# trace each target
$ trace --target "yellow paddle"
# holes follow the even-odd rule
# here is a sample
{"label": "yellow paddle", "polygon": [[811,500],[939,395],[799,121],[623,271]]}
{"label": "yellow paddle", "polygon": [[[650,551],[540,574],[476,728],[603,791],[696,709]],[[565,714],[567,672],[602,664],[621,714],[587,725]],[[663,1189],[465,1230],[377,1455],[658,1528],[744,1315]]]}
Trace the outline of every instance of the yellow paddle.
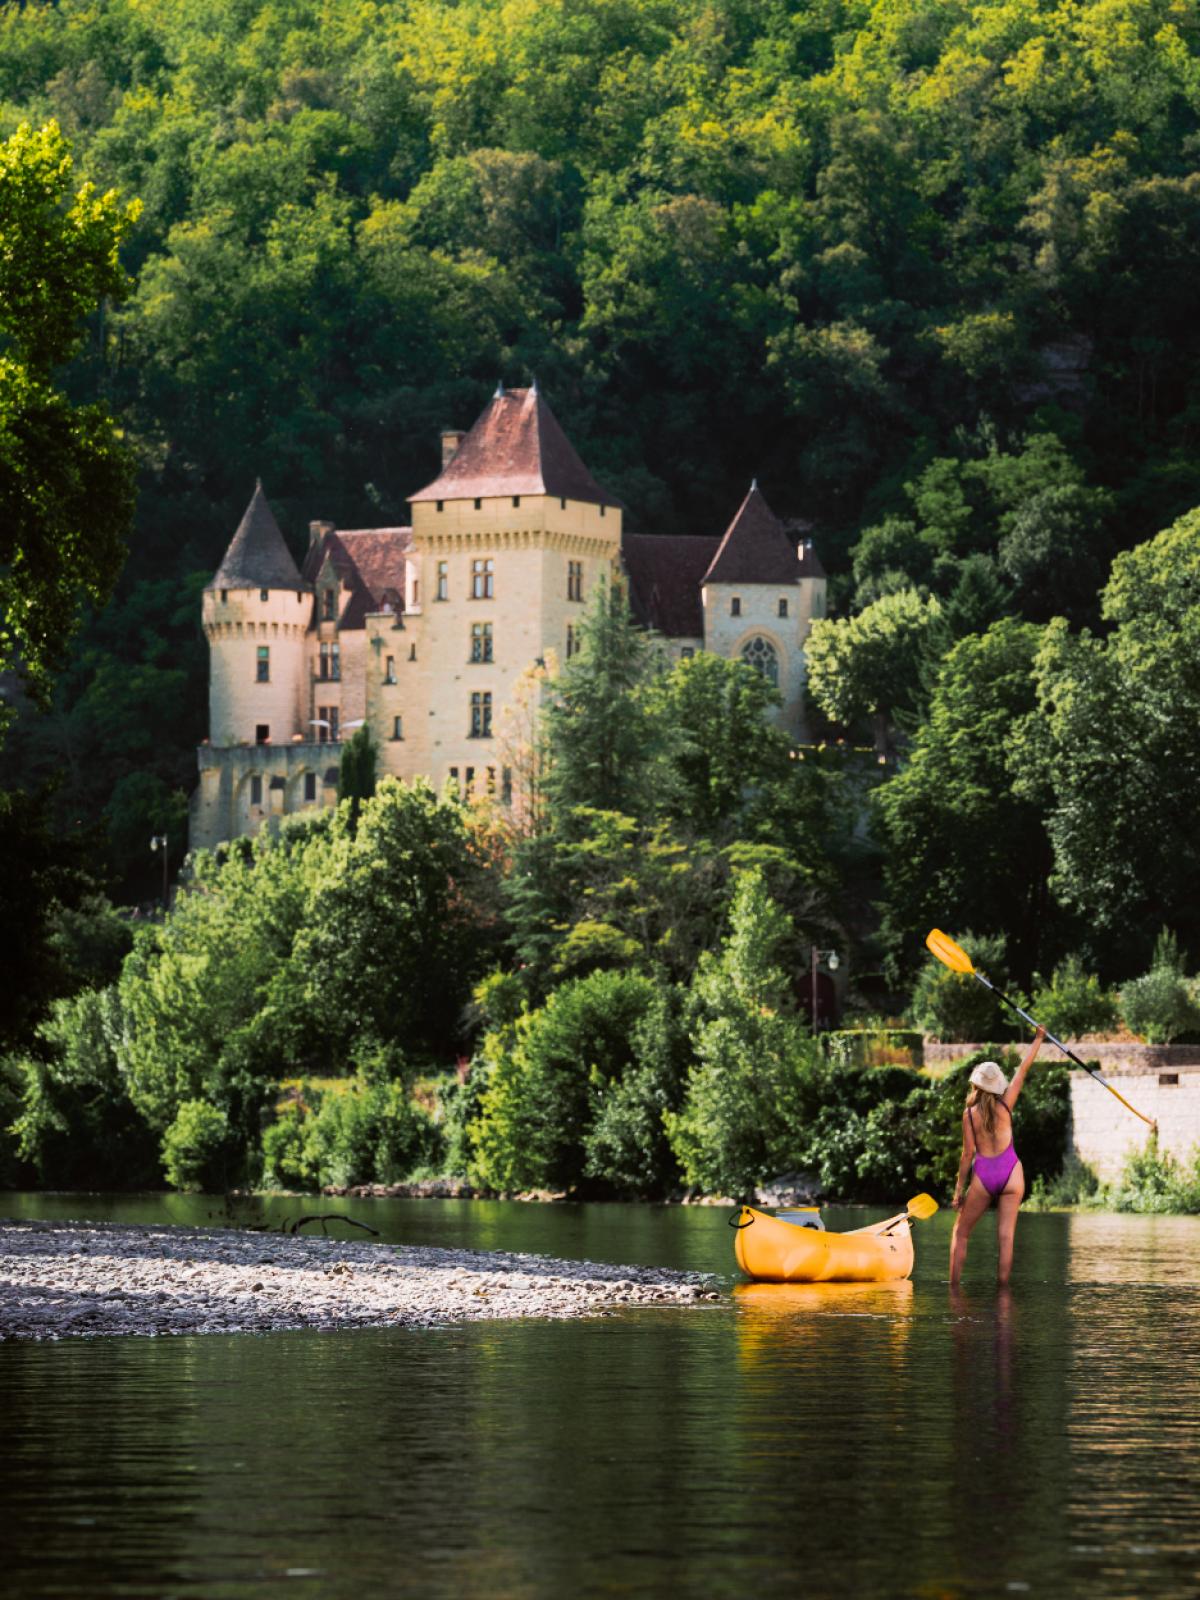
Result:
{"label": "yellow paddle", "polygon": [[938,1204],[934,1198],[926,1193],[922,1193],[909,1200],[906,1210],[878,1225],[872,1225],[869,1229],[855,1230],[861,1232],[884,1233],[905,1220],[926,1220],[938,1211]]}
{"label": "yellow paddle", "polygon": [[[1036,1030],[1040,1024],[977,970],[965,950],[941,930],[934,929],[927,935],[926,944],[933,955],[952,970],[963,975],[974,976]],[[1082,1068],[1111,1093],[1133,1114],[1153,1129],[1157,1129],[1157,1124],[1137,1110],[1092,1066],[1080,1058],[1056,1037],[1047,1032],[1046,1038],[1078,1066]]]}

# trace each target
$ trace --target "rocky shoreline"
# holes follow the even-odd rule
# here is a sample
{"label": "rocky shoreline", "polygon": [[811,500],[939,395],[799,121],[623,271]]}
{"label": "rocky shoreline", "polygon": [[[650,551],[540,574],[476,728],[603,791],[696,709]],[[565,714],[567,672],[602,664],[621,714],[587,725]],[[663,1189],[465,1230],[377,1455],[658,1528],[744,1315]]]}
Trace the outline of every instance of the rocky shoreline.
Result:
{"label": "rocky shoreline", "polygon": [[0,1221],[0,1340],[309,1330],[326,1331],[376,1327],[430,1327],[463,1320],[608,1315],[627,1305],[694,1306],[721,1299],[712,1278],[703,1274],[562,1260],[539,1255],[391,1245],[352,1240],[214,1228],[112,1224]]}

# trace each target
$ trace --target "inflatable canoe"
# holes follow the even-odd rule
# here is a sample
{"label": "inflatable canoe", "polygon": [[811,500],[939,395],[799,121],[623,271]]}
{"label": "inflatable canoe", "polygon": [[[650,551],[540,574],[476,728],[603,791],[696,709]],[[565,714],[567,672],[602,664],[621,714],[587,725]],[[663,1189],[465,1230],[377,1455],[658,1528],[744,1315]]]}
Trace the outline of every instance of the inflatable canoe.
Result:
{"label": "inflatable canoe", "polygon": [[913,1268],[914,1254],[910,1221],[905,1216],[848,1233],[840,1233],[797,1225],[744,1205],[732,1223],[736,1227],[735,1252],[739,1268],[753,1279],[778,1283],[819,1282],[885,1282],[909,1278]]}

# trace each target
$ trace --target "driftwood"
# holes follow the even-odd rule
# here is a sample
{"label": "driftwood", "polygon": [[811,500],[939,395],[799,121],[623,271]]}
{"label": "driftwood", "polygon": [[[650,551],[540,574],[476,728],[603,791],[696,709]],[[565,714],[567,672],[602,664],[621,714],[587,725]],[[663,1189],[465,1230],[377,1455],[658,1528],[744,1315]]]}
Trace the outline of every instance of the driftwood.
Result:
{"label": "driftwood", "polygon": [[336,1221],[359,1228],[377,1237],[381,1236],[378,1230],[363,1222],[341,1213],[328,1213],[303,1216],[297,1219],[287,1231],[294,1236],[301,1227],[310,1223],[319,1222],[322,1228],[322,1233],[327,1236],[327,1222]]}

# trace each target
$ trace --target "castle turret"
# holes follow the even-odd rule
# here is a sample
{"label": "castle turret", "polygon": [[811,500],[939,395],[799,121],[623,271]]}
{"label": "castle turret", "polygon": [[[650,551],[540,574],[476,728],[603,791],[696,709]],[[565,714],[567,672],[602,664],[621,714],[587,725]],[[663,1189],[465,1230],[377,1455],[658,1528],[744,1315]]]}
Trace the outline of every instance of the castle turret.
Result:
{"label": "castle turret", "polygon": [[794,736],[804,737],[805,642],[814,616],[824,615],[825,576],[810,539],[795,545],[754,481],[723,538],[702,580],[705,647],[730,658],[741,658],[761,672],[781,691],[784,724]]}
{"label": "castle turret", "polygon": [[306,732],[306,636],[312,613],[312,588],[303,579],[287,547],[259,482],[217,572],[203,593],[203,624],[210,647],[210,741],[215,748],[246,744],[283,744]]}

